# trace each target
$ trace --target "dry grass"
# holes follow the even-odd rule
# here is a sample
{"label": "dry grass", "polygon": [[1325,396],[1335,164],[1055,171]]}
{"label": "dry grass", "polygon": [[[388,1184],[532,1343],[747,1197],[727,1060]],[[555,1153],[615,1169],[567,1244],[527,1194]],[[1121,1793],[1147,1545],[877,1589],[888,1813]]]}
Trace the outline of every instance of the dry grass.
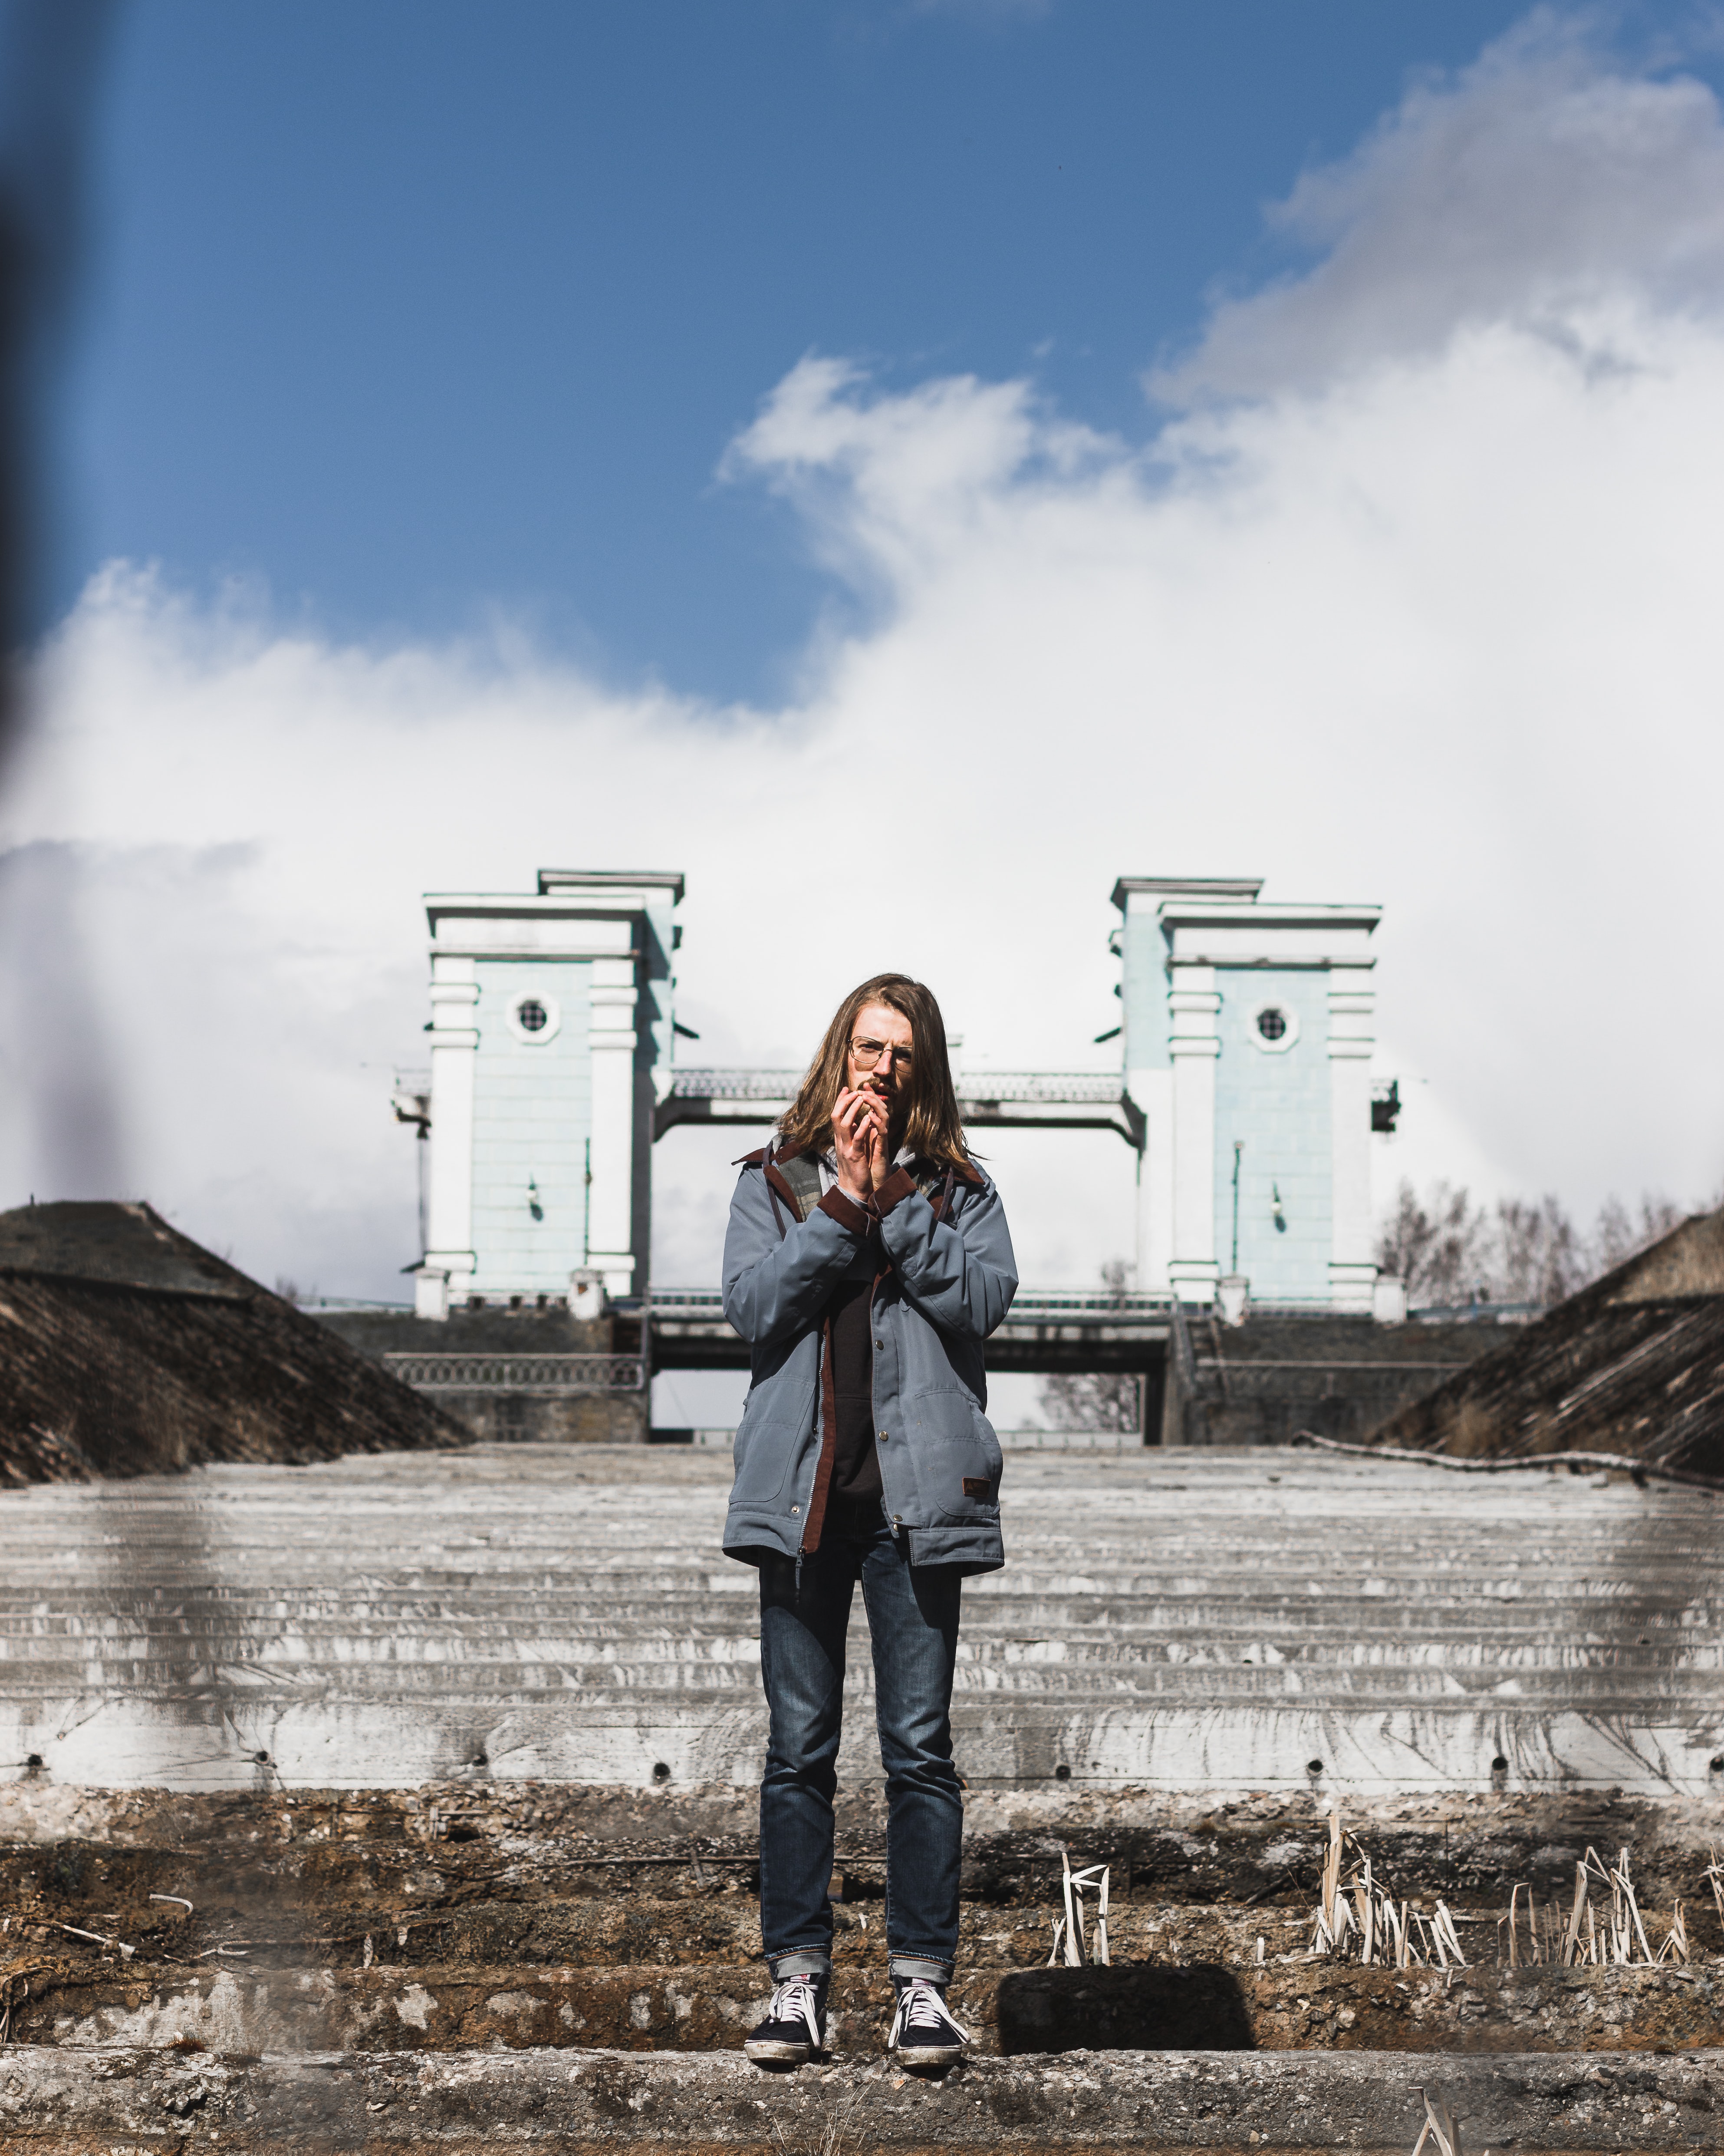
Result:
{"label": "dry grass", "polygon": [[857,2114],[868,2092],[866,2083],[852,2087],[826,2112],[815,2133],[788,2133],[780,2120],[773,2116],[768,2122],[782,2156],[843,2156],[853,2125],[858,2129],[853,2139],[859,2148],[865,2145]]}
{"label": "dry grass", "polygon": [[[1541,1907],[1528,1886],[1514,1886],[1508,1911],[1497,1922],[1497,1960],[1499,1966],[1655,1966],[1690,1962],[1691,1950],[1682,1902],[1675,1901],[1662,1943],[1653,1950],[1632,1881],[1629,1848],[1608,1866],[1589,1845],[1576,1870],[1573,1897],[1566,1911],[1554,1898]],[[1350,1958],[1363,1967],[1463,1969],[1468,1966],[1451,1912],[1439,1898],[1429,1913],[1397,1897],[1374,1876],[1371,1857],[1345,1829],[1338,1807],[1331,1809],[1320,1904],[1312,1912],[1310,1951]],[[1724,1866],[1714,1848],[1705,1876],[1724,1923]]]}
{"label": "dry grass", "polygon": [[[1371,1857],[1352,1835],[1344,1830],[1338,1806],[1330,1812],[1330,1839],[1322,1875],[1321,1900],[1312,1917],[1311,1951],[1354,1957],[1360,1966],[1462,1968],[1468,1965],[1460,1945],[1452,1915],[1440,1899],[1429,1915],[1395,1897],[1374,1878]],[[1356,1861],[1342,1875],[1348,1849]]]}
{"label": "dry grass", "polygon": [[[1062,1845],[1064,1917],[1054,1920],[1053,1943],[1047,1967],[1063,1962],[1065,1966],[1108,1965],[1110,1961],[1107,1928],[1111,1867],[1099,1864],[1074,1872],[1070,1862],[1069,1852]],[[1092,1929],[1086,1938],[1085,1897],[1094,1897],[1096,1905]]]}
{"label": "dry grass", "polygon": [[1644,1255],[1613,1300],[1630,1301],[1724,1293],[1724,1211],[1691,1219]]}
{"label": "dry grass", "polygon": [[[1425,2091],[1419,2092],[1425,2106],[1426,2118],[1412,2156],[1421,2156],[1428,2141],[1434,2144],[1435,2156],[1463,2156],[1460,2122],[1442,2100],[1434,2100]],[[1481,2156],[1490,2156],[1487,2149]]]}
{"label": "dry grass", "polygon": [[37,1988],[38,1995],[50,1990],[68,1974],[70,1965],[64,1959],[18,1960],[0,1972],[0,2046],[13,2042],[12,2024],[15,2010],[24,2005],[31,1995],[31,1977],[42,1979]]}
{"label": "dry grass", "polygon": [[1488,1458],[1497,1450],[1497,1429],[1495,1421],[1472,1399],[1463,1399],[1440,1440],[1441,1449],[1456,1458]]}
{"label": "dry grass", "polygon": [[[1502,1928],[1507,1925],[1507,1966],[1656,1966],[1668,1962],[1687,1963],[1690,1951],[1681,1902],[1676,1901],[1665,1940],[1655,1954],[1651,1948],[1630,1876],[1630,1851],[1623,1847],[1614,1864],[1608,1866],[1590,1845],[1577,1867],[1573,1898],[1567,1917],[1554,1900],[1541,1912],[1529,1887],[1512,1889],[1509,1912],[1498,1923],[1498,1961],[1502,1963]],[[1724,1909],[1716,1859],[1707,1877]],[[1525,1945],[1522,1949],[1521,1896],[1525,1892]]]}
{"label": "dry grass", "polygon": [[1542,1409],[1526,1424],[1519,1450],[1526,1455],[1542,1456],[1562,1451],[1568,1447],[1565,1433],[1555,1416]]}

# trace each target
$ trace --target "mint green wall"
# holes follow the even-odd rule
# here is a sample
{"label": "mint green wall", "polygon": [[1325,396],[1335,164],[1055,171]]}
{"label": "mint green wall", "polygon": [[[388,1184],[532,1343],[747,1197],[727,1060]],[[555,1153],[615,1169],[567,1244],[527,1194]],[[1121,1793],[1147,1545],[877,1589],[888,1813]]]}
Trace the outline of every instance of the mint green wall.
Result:
{"label": "mint green wall", "polygon": [[[588,1045],[590,963],[580,960],[479,961],[475,968],[479,989],[473,1155],[473,1236],[477,1260],[474,1291],[567,1294],[570,1273],[584,1262],[585,1157],[591,1111]],[[561,1028],[548,1042],[524,1042],[507,1022],[514,1000],[528,993],[560,1006]],[[542,1219],[532,1217],[528,1185],[536,1182]]]}
{"label": "mint green wall", "polygon": [[[1222,1000],[1215,1024],[1221,1045],[1215,1065],[1216,1255],[1224,1272],[1231,1270],[1234,1142],[1242,1138],[1238,1270],[1249,1278],[1254,1301],[1328,1300],[1332,1241],[1330,1076],[1326,968],[1219,968],[1215,982]],[[1273,1001],[1297,1014],[1300,1037],[1283,1053],[1266,1053],[1251,1045],[1251,1019],[1259,1004]],[[1285,1228],[1275,1226],[1275,1192],[1279,1189]]]}
{"label": "mint green wall", "polygon": [[1152,914],[1127,912],[1121,923],[1121,936],[1123,1067],[1128,1070],[1167,1068],[1170,1065],[1166,937]]}

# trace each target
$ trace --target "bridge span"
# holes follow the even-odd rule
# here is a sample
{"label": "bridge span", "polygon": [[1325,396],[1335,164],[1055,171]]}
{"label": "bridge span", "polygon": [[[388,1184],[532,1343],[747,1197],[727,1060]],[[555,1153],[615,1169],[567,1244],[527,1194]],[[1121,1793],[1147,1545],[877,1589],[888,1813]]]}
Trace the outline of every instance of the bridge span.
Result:
{"label": "bridge span", "polygon": [[[1164,1364],[1172,1320],[1172,1298],[1165,1295],[1060,1290],[1020,1291],[1004,1323],[988,1340],[987,1359],[990,1371],[1049,1374],[1067,1372],[1157,1373]],[[724,1317],[720,1290],[665,1288],[651,1290],[646,1306],[647,1353],[652,1371],[748,1368],[748,1348]]]}
{"label": "bridge span", "polygon": [[[953,1072],[962,1121],[971,1128],[1100,1129],[1113,1131],[1141,1154],[1147,1142],[1146,1116],[1127,1091],[1119,1074],[1042,1072]],[[724,1124],[773,1126],[786,1116],[803,1074],[788,1070],[676,1068],[670,1075],[668,1090],[654,1107],[654,1140],[681,1126]]]}

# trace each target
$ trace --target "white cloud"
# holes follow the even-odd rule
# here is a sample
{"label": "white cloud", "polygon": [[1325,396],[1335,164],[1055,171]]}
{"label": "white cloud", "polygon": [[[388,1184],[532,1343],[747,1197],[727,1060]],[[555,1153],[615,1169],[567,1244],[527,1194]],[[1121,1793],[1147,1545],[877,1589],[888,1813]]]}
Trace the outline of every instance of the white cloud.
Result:
{"label": "white cloud", "polygon": [[[540,864],[670,866],[689,874],[680,1006],[711,1061],[794,1062],[852,979],[894,963],[932,981],[977,1063],[1103,1067],[1090,1037],[1113,1022],[1107,891],[1120,872],[1261,873],[1274,896],[1383,901],[1381,1021],[1414,1086],[1403,1163],[1594,1204],[1609,1188],[1710,1191],[1724,1166],[1716,1096],[1724,1013],[1711,988],[1724,663],[1712,585],[1724,520],[1724,346],[1706,246],[1675,247],[1662,217],[1724,142],[1716,111],[1692,86],[1629,80],[1548,31],[1503,48],[1455,85],[1423,92],[1341,173],[1301,186],[1347,206],[1325,263],[1254,319],[1222,311],[1200,364],[1213,382],[1285,335],[1288,367],[1240,401],[1176,417],[1142,449],[1073,427],[1024,384],[947,380],[885,397],[838,362],[810,359],[781,383],[729,457],[731,475],[787,491],[824,561],[875,603],[870,627],[819,648],[786,710],[720,710],[659,690],[622,696],[529,649],[339,648],[119,567],[94,584],[49,657],[44,732],[9,801],[6,834],[70,925],[47,957],[14,919],[5,968],[14,1009],[31,1009],[13,1099],[51,1101],[67,1068],[50,983],[63,973],[109,1073],[125,1174],[255,1270],[379,1293],[413,1251],[412,1142],[387,1120],[388,1065],[416,1056],[423,1014],[422,890],[526,887]],[[1399,249],[1358,234],[1444,229],[1461,143],[1479,172],[1521,158],[1529,203],[1573,185],[1576,161],[1552,112],[1584,116],[1594,141],[1632,141],[1641,216],[1609,218],[1584,279],[1562,221],[1518,242],[1513,276],[1444,280],[1414,336]],[[1080,1281],[1130,1242],[1130,1158],[1117,1141],[1004,1134],[993,1147],[1032,1279]],[[714,1273],[733,1142],[678,1132],[660,1147],[660,1279]],[[15,1109],[0,1154],[11,1192],[70,1188],[64,1132]]]}
{"label": "white cloud", "polygon": [[[1219,306],[1194,356],[1156,380],[1175,399],[1201,392],[1253,395],[1327,381],[1339,370],[1434,353],[1458,329],[1507,320],[1573,342],[1577,316],[1626,295],[1680,311],[1724,297],[1724,143],[1712,92],[1691,76],[1638,76],[1609,59],[1593,42],[1594,24],[1541,8],[1456,77],[1422,80],[1348,159],[1304,174],[1269,221],[1290,245],[1321,257],[1309,271]],[[1613,363],[1608,341],[1596,350],[1594,364]]]}

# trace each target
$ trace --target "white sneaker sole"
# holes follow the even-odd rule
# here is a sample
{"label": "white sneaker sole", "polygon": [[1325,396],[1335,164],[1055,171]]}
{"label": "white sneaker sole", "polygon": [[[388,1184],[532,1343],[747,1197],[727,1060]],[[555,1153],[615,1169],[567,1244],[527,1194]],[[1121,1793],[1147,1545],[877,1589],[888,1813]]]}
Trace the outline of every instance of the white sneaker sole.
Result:
{"label": "white sneaker sole", "polygon": [[900,2046],[894,2055],[900,2064],[907,2068],[948,2066],[958,2061],[964,2055],[966,2047],[961,2044],[949,2046]]}
{"label": "white sneaker sole", "polygon": [[806,2063],[813,2055],[813,2048],[808,2043],[780,2040],[751,2040],[745,2042],[745,2054],[751,2061],[758,2063]]}

